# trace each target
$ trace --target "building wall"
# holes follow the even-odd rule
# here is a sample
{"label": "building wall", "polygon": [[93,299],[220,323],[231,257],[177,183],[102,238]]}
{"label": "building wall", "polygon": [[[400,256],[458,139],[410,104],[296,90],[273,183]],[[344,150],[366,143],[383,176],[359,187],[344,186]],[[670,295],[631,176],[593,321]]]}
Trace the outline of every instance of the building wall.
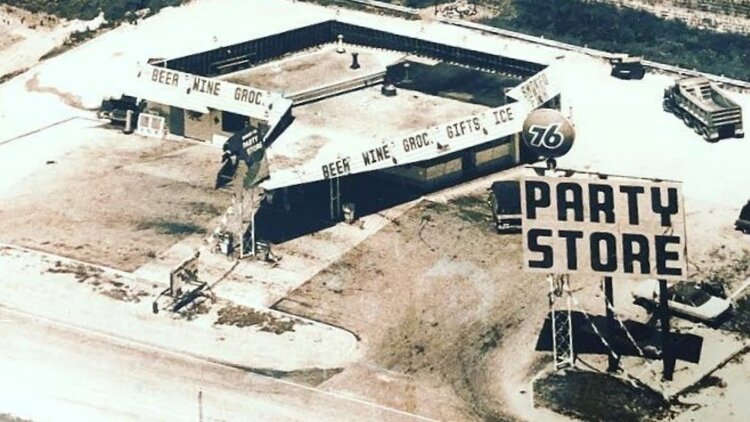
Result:
{"label": "building wall", "polygon": [[[178,109],[184,113],[184,137],[211,143],[214,142],[214,136],[217,135],[223,138],[231,136],[232,132],[224,131],[222,126],[223,112],[216,110],[210,110],[209,114],[204,114],[186,110]],[[167,131],[171,133],[169,126],[170,118],[172,107],[162,104],[147,101],[145,112],[162,116],[166,118]],[[251,125],[257,126],[263,123],[259,120],[247,118]]]}
{"label": "building wall", "polygon": [[[512,167],[520,163],[517,151],[519,147],[520,133],[451,155],[433,160],[381,170],[380,174],[384,177],[398,183],[420,189],[428,190],[450,184],[470,175],[469,171],[476,173],[487,173]],[[474,169],[464,169],[464,160],[465,156],[474,164]]]}
{"label": "building wall", "polygon": [[222,115],[220,111],[211,110],[209,114],[202,114],[185,110],[185,118],[184,122],[185,130],[185,137],[204,141],[208,142],[212,142],[214,134],[228,136],[230,135],[222,131]]}

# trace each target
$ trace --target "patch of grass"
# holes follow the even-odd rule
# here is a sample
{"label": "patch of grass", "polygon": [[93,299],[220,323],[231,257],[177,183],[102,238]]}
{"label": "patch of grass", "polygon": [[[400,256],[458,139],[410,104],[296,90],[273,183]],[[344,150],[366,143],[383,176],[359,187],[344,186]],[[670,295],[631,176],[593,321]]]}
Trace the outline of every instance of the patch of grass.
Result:
{"label": "patch of grass", "polygon": [[192,211],[198,214],[206,214],[212,216],[218,216],[224,212],[218,208],[211,203],[203,202],[189,202],[188,205]]}
{"label": "patch of grass", "polygon": [[283,371],[267,369],[252,369],[249,371],[265,376],[280,379],[284,379],[311,386],[317,386],[343,371],[343,368],[334,368],[328,369],[313,368],[309,369],[306,369],[290,371]]}
{"label": "patch of grass", "polygon": [[737,299],[731,317],[721,325],[721,328],[741,334],[747,337],[750,336],[750,295],[745,295]]}
{"label": "patch of grass", "polygon": [[207,232],[204,228],[190,222],[186,223],[162,220],[153,220],[151,221],[142,222],[137,225],[137,230],[153,230],[161,234],[176,235],[188,235],[198,233],[202,234]]}
{"label": "patch of grass", "polygon": [[744,248],[742,252],[739,256],[729,259],[724,256],[717,250],[710,252],[710,256],[722,264],[710,268],[706,277],[706,281],[724,284],[726,286],[730,286],[738,282],[743,281],[750,276],[750,250]]}
{"label": "patch of grass", "polygon": [[218,325],[229,325],[239,327],[259,326],[260,331],[272,332],[276,334],[282,334],[289,331],[294,331],[294,327],[298,322],[291,319],[279,318],[270,313],[258,311],[254,309],[239,305],[231,305],[223,308],[218,311],[218,318],[214,323]]}
{"label": "patch of grass", "polygon": [[422,204],[422,208],[425,210],[430,210],[439,213],[447,212],[450,208],[450,207],[445,204],[437,202],[430,201],[428,200],[429,201],[424,201]]}
{"label": "patch of grass", "polygon": [[0,76],[0,84],[4,83],[22,74],[28,70],[28,68],[24,68],[13,72]]}
{"label": "patch of grass", "polygon": [[490,214],[476,211],[473,210],[461,209],[458,214],[460,218],[468,222],[473,223],[486,223],[490,221]]}
{"label": "patch of grass", "polygon": [[449,200],[449,203],[454,204],[460,207],[464,208],[468,208],[481,207],[483,208],[487,206],[486,202],[483,198],[476,196],[466,195],[468,196],[460,196]]}
{"label": "patch of grass", "polygon": [[568,416],[587,421],[637,422],[649,420],[657,420],[666,415],[669,406],[660,395],[652,391],[635,387],[624,381],[606,374],[583,371],[569,371],[562,374],[556,372],[536,381],[534,385],[535,402],[556,412]]}
{"label": "patch of grass", "polygon": [[54,266],[47,270],[52,273],[73,274],[78,282],[82,282],[88,278],[97,276],[102,273],[102,269],[87,266],[83,264],[64,264],[60,261],[56,261]]}
{"label": "patch of grass", "polygon": [[372,13],[389,15],[411,20],[419,19],[419,16],[387,9],[365,5],[366,4],[352,2],[347,0],[301,0],[303,1],[318,4],[324,6],[336,6],[350,9],[363,11]]}
{"label": "patch of grass", "polygon": [[483,197],[468,195],[454,198],[449,200],[449,204],[457,207],[457,215],[463,220],[472,223],[486,223],[491,220],[492,216],[491,211]]}
{"label": "patch of grass", "polygon": [[725,389],[727,385],[725,381],[719,377],[712,375],[710,375],[705,377],[695,384],[684,391],[685,395],[696,393],[704,389],[714,387],[721,389]]}
{"label": "patch of grass", "polygon": [[513,13],[505,13],[484,21],[488,25],[553,39],[577,45],[584,45],[606,51],[621,52],[644,57],[656,61],[717,74],[723,74],[737,79],[750,80],[750,68],[746,65],[750,57],[750,51],[747,47],[750,37],[743,34],[717,32],[697,29],[677,20],[666,20],[648,12],[614,5],[578,0],[513,0]]}

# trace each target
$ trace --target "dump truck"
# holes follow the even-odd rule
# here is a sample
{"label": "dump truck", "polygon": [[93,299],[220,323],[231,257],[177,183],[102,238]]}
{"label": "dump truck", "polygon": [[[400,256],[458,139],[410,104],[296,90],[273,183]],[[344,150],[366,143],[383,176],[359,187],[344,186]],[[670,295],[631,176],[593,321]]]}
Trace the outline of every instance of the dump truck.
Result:
{"label": "dump truck", "polygon": [[710,142],[715,142],[721,139],[733,137],[742,138],[744,134],[742,123],[742,108],[731,100],[727,96],[717,85],[702,77],[689,77],[677,81],[675,85],[664,90],[663,109],[680,117],[688,127],[692,128]]}
{"label": "dump truck", "polygon": [[499,181],[492,184],[489,190],[490,192],[488,202],[492,210],[495,222],[495,227],[498,233],[520,232],[522,223],[520,189],[520,181]]}
{"label": "dump truck", "polygon": [[642,58],[625,54],[621,55],[616,55],[609,60],[612,67],[611,76],[627,80],[635,79],[639,80],[643,78],[645,74],[645,68],[642,62]]}

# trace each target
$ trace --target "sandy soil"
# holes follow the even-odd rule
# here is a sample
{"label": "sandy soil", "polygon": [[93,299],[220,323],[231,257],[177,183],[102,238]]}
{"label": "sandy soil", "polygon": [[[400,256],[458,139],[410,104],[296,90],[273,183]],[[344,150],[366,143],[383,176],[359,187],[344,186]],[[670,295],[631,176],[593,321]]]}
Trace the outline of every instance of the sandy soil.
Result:
{"label": "sandy soil", "polygon": [[[87,140],[77,148],[50,160],[4,194],[4,205],[0,211],[0,240],[127,270],[133,270],[187,235],[213,228],[209,223],[229,205],[229,193],[213,190],[214,178],[220,162],[218,150],[210,146],[164,141],[124,135],[114,129],[90,128],[77,134]],[[39,134],[47,139],[70,135],[54,127]]]}
{"label": "sandy soil", "polygon": [[0,77],[33,67],[43,55],[61,44],[71,32],[85,28],[89,23],[78,21],[69,21],[42,13],[33,13],[4,4],[0,10],[0,54],[4,58],[0,65]]}
{"label": "sandy soil", "polygon": [[[342,54],[336,53],[336,45],[332,44],[320,46],[308,51],[294,54],[284,59],[227,75],[221,78],[236,83],[252,86],[286,94],[292,94],[312,88],[377,72],[385,71],[386,67],[404,56],[404,54],[392,51],[378,50],[357,46],[345,45],[346,52]],[[355,71],[349,68],[352,62],[351,52],[358,52],[358,61],[361,67]]]}
{"label": "sandy soil", "polygon": [[497,347],[505,347],[506,337],[517,331],[524,322],[537,327],[541,320],[532,316],[546,311],[543,285],[534,281],[537,277],[520,272],[520,236],[498,237],[490,227],[488,210],[481,198],[474,197],[446,205],[426,201],[399,218],[279,303],[278,308],[335,324],[352,330],[361,337],[366,356],[363,364],[374,373],[389,371],[397,373],[387,384],[379,383],[357,371],[346,370],[329,382],[337,389],[353,390],[360,394],[378,397],[386,403],[444,420],[495,420],[509,418],[503,400],[487,389],[501,372],[488,366],[488,358]]}

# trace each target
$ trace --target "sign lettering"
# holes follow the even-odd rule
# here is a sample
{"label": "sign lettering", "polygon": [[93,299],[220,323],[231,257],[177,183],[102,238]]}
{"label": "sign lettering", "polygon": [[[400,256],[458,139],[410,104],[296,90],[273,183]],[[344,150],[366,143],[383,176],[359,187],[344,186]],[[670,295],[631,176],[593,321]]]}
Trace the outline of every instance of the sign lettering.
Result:
{"label": "sign lettering", "polygon": [[372,149],[362,153],[363,163],[367,166],[371,165],[371,164],[386,160],[391,158],[387,145],[383,145],[383,146]]}
{"label": "sign lettering", "polygon": [[446,132],[449,139],[451,139],[462,136],[468,133],[472,133],[480,131],[482,127],[481,126],[480,120],[477,116],[472,118],[468,119],[455,123],[446,126]]}
{"label": "sign lettering", "polygon": [[196,76],[193,80],[192,89],[199,92],[206,93],[218,96],[220,92],[221,82],[217,80],[208,79],[201,77]]}
{"label": "sign lettering", "polygon": [[496,109],[492,111],[493,115],[495,118],[495,124],[497,125],[509,122],[515,119],[514,118],[512,107],[508,106]]}
{"label": "sign lettering", "polygon": [[[149,99],[150,88],[145,84],[150,83],[158,84],[160,88],[164,88],[172,90],[179,95],[185,97],[186,102],[191,98],[200,102],[203,106],[219,110],[234,112],[260,119],[266,119],[269,108],[269,104],[274,98],[272,93],[254,88],[235,84],[227,81],[205,77],[158,67],[146,65],[138,76],[143,83],[136,91],[130,93],[142,98]],[[227,110],[226,106],[232,102],[234,106]],[[170,104],[178,106],[180,104]]]}
{"label": "sign lettering", "polygon": [[403,139],[402,143],[404,152],[408,152],[417,150],[427,146],[431,145],[431,142],[426,131],[424,133],[411,136]]}
{"label": "sign lettering", "polygon": [[686,277],[686,254],[685,221],[680,184],[675,182],[619,181],[557,177],[529,177],[521,181],[523,222],[524,266],[526,270],[550,273],[566,273],[579,272],[606,275],[644,276],[679,279]]}
{"label": "sign lettering", "polygon": [[158,83],[171,86],[177,86],[179,78],[179,74],[175,72],[166,69],[160,68],[153,68],[151,80]]}
{"label": "sign lettering", "polygon": [[351,172],[350,163],[348,158],[343,158],[330,163],[326,164],[322,166],[322,170],[324,178],[327,179],[343,176]]}

